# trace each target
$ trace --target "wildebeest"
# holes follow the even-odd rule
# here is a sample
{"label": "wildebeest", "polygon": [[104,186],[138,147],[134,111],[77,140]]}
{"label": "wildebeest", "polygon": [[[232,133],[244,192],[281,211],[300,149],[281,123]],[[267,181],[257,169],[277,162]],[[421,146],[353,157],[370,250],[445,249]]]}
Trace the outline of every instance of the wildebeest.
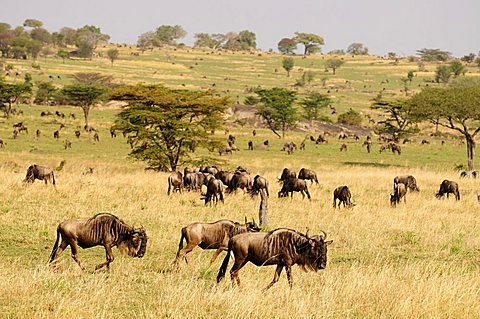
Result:
{"label": "wildebeest", "polygon": [[60,134],[58,130],[54,131],[53,135],[54,139],[59,139],[60,138]]}
{"label": "wildebeest", "polygon": [[93,136],[93,141],[98,142],[99,142],[99,135],[96,131]]}
{"label": "wildebeest", "polygon": [[36,138],[40,138],[41,134],[41,133],[40,129],[37,129],[36,132]]}
{"label": "wildebeest", "polygon": [[272,281],[264,290],[268,289],[277,282],[284,267],[286,268],[288,282],[292,289],[293,282],[290,268],[297,263],[304,270],[315,271],[325,269],[327,261],[327,247],[334,241],[325,241],[326,237],[325,233],[311,237],[294,230],[284,228],[280,228],[270,232],[248,233],[240,234],[230,239],[228,245],[228,251],[217,276],[217,284],[225,277],[231,253],[234,255],[235,261],[230,271],[232,282],[240,286],[240,280],[238,274],[239,270],[248,262],[251,262],[257,266],[262,266],[277,265],[274,277]]}
{"label": "wildebeest", "polygon": [[248,173],[244,172],[236,172],[232,177],[228,185],[227,193],[231,193],[237,190],[238,189],[243,189],[244,191],[245,192],[252,188],[252,179],[250,175]]}
{"label": "wildebeest", "polygon": [[64,148],[65,150],[72,147],[72,143],[67,139],[65,139],[64,144]]}
{"label": "wildebeest", "polygon": [[0,140],[0,148],[3,148],[4,146],[4,142],[1,138]]}
{"label": "wildebeest", "polygon": [[460,194],[459,190],[458,185],[456,182],[447,180],[445,180],[441,183],[439,191],[436,195],[437,198],[443,198],[446,193],[448,198],[450,193],[454,194],[457,201],[460,200]]}
{"label": "wildebeest", "polygon": [[[126,252],[129,256],[142,258],[145,254],[148,237],[144,228],[135,228],[128,225],[117,217],[111,214],[102,213],[86,219],[79,219],[67,220],[59,224],[57,228],[57,237],[49,261],[52,267],[55,267],[55,262],[66,247],[70,246],[73,258],[83,271],[84,269],[78,258],[78,245],[83,249],[101,245],[105,247],[107,261],[96,266],[95,270],[102,269],[105,265],[109,270],[109,265],[114,259],[112,248],[116,246],[122,251]],[[60,235],[62,240],[59,246]]]}
{"label": "wildebeest", "polygon": [[224,185],[229,185],[234,175],[235,174],[227,171],[219,171],[215,176],[216,178],[221,180]]}
{"label": "wildebeest", "polygon": [[292,199],[293,197],[293,192],[300,192],[302,195],[302,199],[305,199],[305,193],[310,201],[311,197],[309,192],[306,181],[301,179],[295,178],[289,178],[283,182],[282,188],[278,193],[278,197],[288,197],[289,192]]}
{"label": "wildebeest", "polygon": [[44,166],[36,165],[38,164],[33,164],[28,167],[27,171],[26,176],[23,182],[33,183],[35,179],[42,180],[44,180],[46,186],[48,181],[49,182],[53,185],[55,186],[55,179],[54,174],[52,169]]}
{"label": "wildebeest", "polygon": [[216,204],[217,204],[219,199],[223,204],[224,200],[223,191],[223,186],[224,188],[222,181],[218,179],[216,179],[212,176],[213,177],[209,179],[207,186],[207,192],[201,195],[204,197],[200,198],[205,201],[205,205],[206,205],[212,201]]}
{"label": "wildebeest", "polygon": [[289,143],[285,143],[282,149],[283,151],[287,151],[287,154],[292,155],[290,154],[294,154],[293,153],[296,148],[296,144],[293,142],[287,142]]}
{"label": "wildebeest", "polygon": [[343,143],[340,147],[340,152],[345,151],[347,151],[347,144]]}
{"label": "wildebeest", "polygon": [[421,142],[422,145],[426,144],[430,144],[431,143],[427,140],[425,139],[424,138]]}
{"label": "wildebeest", "polygon": [[197,189],[196,180],[196,173],[190,172],[188,172],[184,174],[183,179],[183,184],[184,186],[187,190],[188,191],[196,190]]}
{"label": "wildebeest", "polygon": [[301,179],[306,180],[310,180],[313,185],[313,181],[314,182],[318,185],[319,185],[316,172],[312,170],[304,168],[303,168],[299,171],[298,178]]}
{"label": "wildebeest", "polygon": [[400,176],[396,176],[394,179],[394,190],[396,186],[396,185],[400,183],[401,183],[405,184],[407,188],[408,188],[412,191],[419,191],[419,186],[418,188],[417,183],[415,177],[411,175],[404,175]]}
{"label": "wildebeest", "polygon": [[[211,259],[211,263],[213,263],[221,252],[228,250],[228,241],[234,236],[242,233],[251,232],[257,232],[261,230],[254,221],[248,223],[245,216],[245,224],[241,224],[230,220],[221,220],[210,223],[206,223],[196,222],[182,228],[179,246],[176,256],[177,265],[183,257],[188,264],[188,254],[197,246],[203,249],[217,249]],[[186,240],[186,248],[183,247],[183,241]]]}
{"label": "wildebeest", "polygon": [[269,145],[269,141],[267,140],[266,139],[263,143],[263,145],[268,147]]}
{"label": "wildebeest", "polygon": [[405,205],[406,203],[406,197],[407,189],[406,185],[402,183],[399,183],[395,185],[393,194],[390,194],[390,202],[393,207],[396,207],[397,204],[400,203],[401,199],[403,198]]}
{"label": "wildebeest", "polygon": [[253,142],[252,141],[248,141],[248,150],[253,150]]}
{"label": "wildebeest", "polygon": [[337,198],[338,200],[338,207],[339,209],[342,202],[344,207],[352,207],[355,205],[351,200],[352,195],[348,187],[349,186],[338,186],[334,191],[333,203],[333,207],[336,208],[337,206]]}
{"label": "wildebeest", "polygon": [[75,132],[75,136],[78,138],[79,138],[81,134],[80,130],[76,130]]}
{"label": "wildebeest", "polygon": [[256,134],[257,134],[255,128],[252,132],[252,134],[255,138]]}
{"label": "wildebeest", "polygon": [[290,178],[295,178],[297,177],[296,172],[287,168],[284,168],[282,172],[281,177],[280,176],[279,181],[284,181]]}
{"label": "wildebeest", "polygon": [[111,138],[116,138],[117,136],[115,129],[111,128],[110,129]]}
{"label": "wildebeest", "polygon": [[396,153],[395,152],[399,155],[401,155],[401,148],[398,144],[394,143],[389,143],[388,146],[392,152],[392,153]]}
{"label": "wildebeest", "polygon": [[263,189],[265,190],[267,196],[269,196],[268,183],[267,179],[259,175],[256,175],[253,180],[253,184],[251,189],[249,192],[252,197],[256,195]]}
{"label": "wildebeest", "polygon": [[167,195],[170,195],[171,190],[173,189],[174,192],[177,191],[181,193],[183,189],[183,177],[181,172],[177,171],[173,172],[172,172],[168,178],[168,188]]}

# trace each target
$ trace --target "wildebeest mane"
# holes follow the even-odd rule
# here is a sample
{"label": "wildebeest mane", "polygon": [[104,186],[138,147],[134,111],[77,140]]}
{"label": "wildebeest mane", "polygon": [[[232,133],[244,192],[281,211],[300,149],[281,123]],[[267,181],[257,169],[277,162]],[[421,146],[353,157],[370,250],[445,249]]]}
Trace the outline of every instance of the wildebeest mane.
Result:
{"label": "wildebeest mane", "polygon": [[107,213],[101,213],[95,215],[87,220],[86,225],[89,225],[90,235],[92,240],[97,241],[101,240],[101,236],[108,231],[114,239],[115,245],[122,241],[130,237],[134,227],[131,227],[114,215]]}

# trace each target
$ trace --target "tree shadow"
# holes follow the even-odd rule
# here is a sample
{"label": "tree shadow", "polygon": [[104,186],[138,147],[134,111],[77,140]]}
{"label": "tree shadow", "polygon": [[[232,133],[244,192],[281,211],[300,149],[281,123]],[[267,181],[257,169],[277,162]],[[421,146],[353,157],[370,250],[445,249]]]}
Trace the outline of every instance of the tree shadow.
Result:
{"label": "tree shadow", "polygon": [[402,165],[388,164],[383,163],[367,162],[353,162],[349,161],[347,162],[341,162],[342,165],[347,166],[351,166],[370,167],[380,167],[384,168],[391,167],[403,167]]}

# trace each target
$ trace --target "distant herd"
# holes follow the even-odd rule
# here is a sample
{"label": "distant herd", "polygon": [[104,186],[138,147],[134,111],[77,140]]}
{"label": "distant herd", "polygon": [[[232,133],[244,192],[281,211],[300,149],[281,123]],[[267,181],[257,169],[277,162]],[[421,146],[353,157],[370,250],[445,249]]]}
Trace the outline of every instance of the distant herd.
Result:
{"label": "distant herd", "polygon": [[[327,234],[323,231],[319,234],[311,236],[292,229],[278,228],[269,232],[262,232],[254,219],[250,222],[245,218],[244,225],[227,219],[209,223],[193,223],[183,227],[174,264],[178,266],[183,258],[188,263],[188,254],[197,246],[203,249],[216,249],[211,259],[212,264],[221,252],[227,251],[216,279],[219,284],[225,276],[230,257],[233,253],[235,262],[230,271],[232,284],[240,284],[239,271],[246,263],[250,262],[258,266],[277,265],[273,280],[265,289],[269,288],[277,282],[284,267],[285,268],[289,285],[293,284],[291,267],[296,264],[305,270],[317,271],[325,268],[327,261],[327,248],[333,241],[327,241]],[[146,254],[148,236],[143,226],[138,228],[128,225],[116,216],[103,213],[86,219],[66,220],[57,226],[57,237],[48,262],[52,269],[56,269],[56,263],[62,252],[70,245],[72,257],[79,266],[84,269],[78,258],[78,247],[86,248],[102,245],[106,252],[106,261],[96,266],[95,270],[110,266],[114,259],[112,248],[116,246],[130,256],[141,258]],[[201,199],[205,201],[205,205],[224,201],[224,192],[233,193],[240,189],[254,197],[260,192],[269,196],[269,183],[264,177],[257,175],[252,179],[249,170],[240,166],[233,172],[225,171],[219,167],[215,165],[197,168],[185,168],[183,174],[178,171],[171,173],[168,179],[168,193],[188,191],[202,191],[202,186],[206,186],[206,193],[202,193]],[[319,184],[316,172],[302,167],[297,177],[296,172],[285,167],[277,181],[283,185],[278,193],[278,197],[293,197],[293,192],[299,192],[310,199],[307,182]],[[394,177],[393,191],[390,195],[390,204],[395,208],[402,200],[406,203],[407,189],[416,192],[420,191],[414,175],[403,175]],[[53,170],[47,167],[34,164],[28,167],[24,183],[33,183],[35,179],[42,180],[55,186],[55,178]],[[348,186],[343,185],[336,188],[333,193],[333,208],[342,206],[350,208],[356,205],[352,200],[352,195]],[[453,194],[456,200],[460,200],[459,186],[455,181],[444,180],[436,194],[436,198],[442,198],[446,195]],[[463,171],[459,177],[480,177],[479,171]]]}

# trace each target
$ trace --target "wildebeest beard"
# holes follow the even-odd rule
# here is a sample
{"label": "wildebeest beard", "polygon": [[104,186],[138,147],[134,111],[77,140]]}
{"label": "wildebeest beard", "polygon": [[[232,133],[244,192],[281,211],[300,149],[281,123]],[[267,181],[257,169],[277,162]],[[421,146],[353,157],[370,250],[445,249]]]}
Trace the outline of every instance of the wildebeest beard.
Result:
{"label": "wildebeest beard", "polygon": [[[145,255],[146,251],[146,247],[148,238],[146,233],[142,226],[142,228],[136,229],[132,228],[132,229],[129,233],[124,235],[122,240],[119,241],[118,246],[119,250],[123,253],[128,255],[132,257],[136,257],[141,258]],[[140,240],[140,244],[138,244],[138,240]]]}

